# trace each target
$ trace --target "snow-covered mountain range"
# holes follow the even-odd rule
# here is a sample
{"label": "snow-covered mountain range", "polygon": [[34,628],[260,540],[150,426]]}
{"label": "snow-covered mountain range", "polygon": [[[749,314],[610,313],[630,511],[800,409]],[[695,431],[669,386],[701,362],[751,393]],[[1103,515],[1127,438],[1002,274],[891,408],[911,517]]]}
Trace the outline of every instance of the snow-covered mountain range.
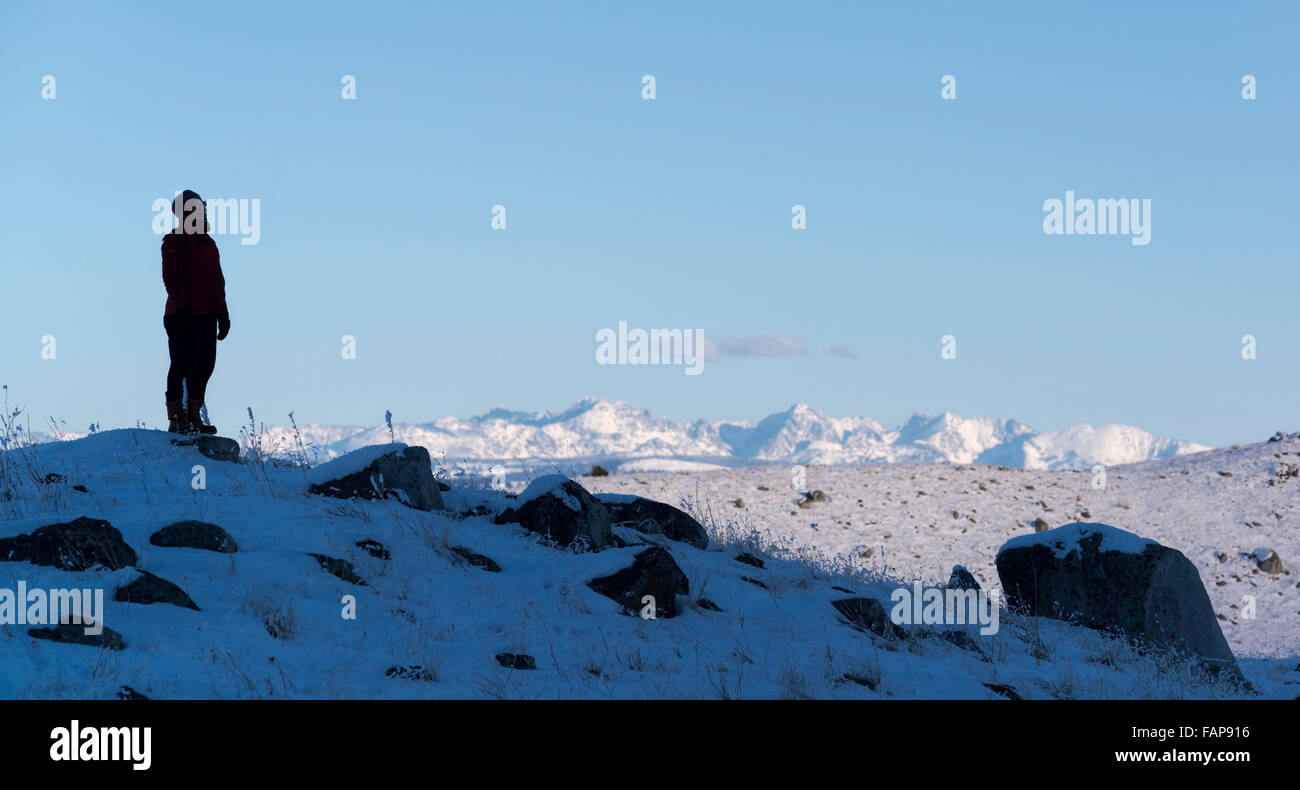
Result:
{"label": "snow-covered mountain range", "polygon": [[[559,412],[519,412],[499,408],[469,419],[444,417],[425,424],[393,424],[393,439],[423,446],[453,462],[593,459],[618,465],[636,459],[638,469],[652,468],[655,462],[703,462],[726,466],[772,463],[822,464],[899,463],[986,463],[1026,469],[1077,469],[1099,464],[1110,466],[1209,450],[1206,446],[1153,435],[1135,427],[1121,425],[1079,426],[1060,432],[1038,432],[1015,420],[959,417],[948,412],[937,416],[915,415],[898,428],[888,429],[868,417],[833,418],[803,403],[756,422],[699,420],[683,425],[627,403],[587,399]],[[300,428],[301,441],[321,459],[390,440],[388,427],[306,425]],[[268,428],[266,441],[285,449],[297,445],[291,429]]]}

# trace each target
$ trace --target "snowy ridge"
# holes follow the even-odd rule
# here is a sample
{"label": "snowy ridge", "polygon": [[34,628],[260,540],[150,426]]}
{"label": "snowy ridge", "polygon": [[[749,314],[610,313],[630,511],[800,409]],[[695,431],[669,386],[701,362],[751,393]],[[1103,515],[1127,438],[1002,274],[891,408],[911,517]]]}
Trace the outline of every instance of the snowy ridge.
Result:
{"label": "snowy ridge", "polygon": [[[758,421],[697,421],[683,425],[627,403],[586,399],[560,412],[519,412],[498,408],[472,418],[443,417],[425,424],[394,424],[396,440],[429,448],[434,454],[459,461],[492,461],[516,459],[603,459],[615,462],[636,459],[638,469],[703,462],[727,466],[765,462],[827,465],[873,463],[985,463],[1034,470],[1078,469],[1100,464],[1111,466],[1210,450],[1203,445],[1156,436],[1130,425],[1078,426],[1064,431],[1040,433],[1013,419],[965,418],[947,412],[937,416],[916,415],[892,431],[867,417],[833,418],[803,403]],[[363,447],[390,441],[387,427],[307,425],[301,429],[301,440],[325,460]],[[292,435],[286,428],[268,428],[269,440],[283,447],[293,446]]]}

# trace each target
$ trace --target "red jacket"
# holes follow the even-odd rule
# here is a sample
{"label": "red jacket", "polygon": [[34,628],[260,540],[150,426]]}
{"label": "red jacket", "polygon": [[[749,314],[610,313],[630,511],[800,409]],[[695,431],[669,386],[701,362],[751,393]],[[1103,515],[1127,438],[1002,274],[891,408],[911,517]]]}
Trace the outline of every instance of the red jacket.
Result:
{"label": "red jacket", "polygon": [[163,280],[167,295],[165,315],[177,314],[187,307],[192,315],[220,315],[227,312],[224,277],[221,269],[218,249],[212,238],[206,234],[167,233],[164,237],[161,247]]}

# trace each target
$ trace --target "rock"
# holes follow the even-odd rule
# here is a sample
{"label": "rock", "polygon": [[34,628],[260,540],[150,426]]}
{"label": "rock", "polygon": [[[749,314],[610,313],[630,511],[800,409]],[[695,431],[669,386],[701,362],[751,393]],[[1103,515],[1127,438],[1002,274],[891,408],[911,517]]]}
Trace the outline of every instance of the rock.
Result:
{"label": "rock", "polygon": [[835,609],[849,621],[854,627],[872,632],[878,636],[885,637],[903,638],[906,634],[902,627],[892,622],[880,601],[873,598],[857,597],[837,600],[831,602]]}
{"label": "rock", "polygon": [[384,673],[388,677],[406,680],[418,680],[428,682],[436,681],[436,676],[434,672],[419,665],[405,665],[389,667]]}
{"label": "rock", "polygon": [[240,456],[240,445],[234,440],[229,438],[203,434],[172,439],[171,443],[176,446],[193,447],[204,456],[214,460],[227,462],[238,463]]}
{"label": "rock", "polygon": [[1023,698],[1017,693],[1015,689],[1008,685],[989,683],[982,683],[985,687],[1002,696],[1012,700],[1022,700]]}
{"label": "rock", "polygon": [[355,543],[355,545],[377,559],[386,560],[391,559],[391,554],[388,548],[378,540],[372,539],[364,539]]}
{"label": "rock", "polygon": [[81,493],[90,493],[87,487],[81,484],[73,485],[72,487],[73,490]]}
{"label": "rock", "polygon": [[425,511],[440,510],[444,507],[440,489],[433,475],[429,451],[422,446],[385,445],[393,449],[370,460],[363,468],[353,470],[359,461],[346,455],[313,469],[309,475],[309,493],[346,499],[357,498],[371,500],[394,499],[414,509]]}
{"label": "rock", "polygon": [[502,512],[498,514],[492,519],[492,523],[499,525],[514,523],[519,523],[519,512],[513,507],[506,507]]}
{"label": "rock", "polygon": [[699,608],[709,611],[720,612],[724,611],[717,604],[710,599],[703,597],[697,599],[696,604]]}
{"label": "rock", "polygon": [[350,561],[313,553],[308,555],[317,560],[323,570],[343,580],[358,586],[367,586],[367,583],[358,574]]}
{"label": "rock", "polygon": [[765,564],[761,559],[747,552],[743,552],[737,555],[734,559],[739,562],[746,564],[759,569],[765,569]]}
{"label": "rock", "polygon": [[968,569],[961,565],[955,565],[952,570],[950,578],[945,586],[948,589],[973,590],[977,591],[981,589],[978,582]]}
{"label": "rock", "polygon": [[1074,523],[1037,535],[1019,536],[1002,545],[995,564],[1010,607],[1026,614],[1073,621],[1095,629],[1118,631],[1156,646],[1200,656],[1212,669],[1228,669],[1239,678],[1234,658],[1216,620],[1215,613],[1194,564],[1180,552],[1112,526],[1092,523]]}
{"label": "rock", "polygon": [[1036,533],[1044,532],[1050,529],[1049,523],[1041,517],[1036,517],[1034,524],[1034,529]]}
{"label": "rock", "polygon": [[1286,570],[1280,558],[1274,550],[1264,547],[1257,548],[1250,554],[1260,571],[1275,575],[1284,573]]}
{"label": "rock", "polygon": [[558,545],[567,547],[577,541],[591,550],[600,550],[614,545],[610,514],[606,506],[596,499],[579,484],[560,475],[547,475],[533,481],[518,499],[519,524],[530,531],[548,537]]}
{"label": "rock", "polygon": [[117,692],[118,699],[123,700],[146,700],[150,698],[145,695],[137,691],[130,686],[122,685]]}
{"label": "rock", "polygon": [[737,508],[745,508],[746,504],[745,500],[739,497],[733,500],[733,505]]}
{"label": "rock", "polygon": [[639,613],[643,605],[642,598],[647,595],[654,597],[657,617],[672,618],[678,613],[676,595],[689,595],[689,581],[668,551],[660,547],[652,547],[637,554],[632,565],[610,576],[594,579],[587,583],[590,588],[622,605],[626,613]]}
{"label": "rock", "polygon": [[609,471],[600,465],[593,465],[588,474],[589,477],[602,477],[610,475]]}
{"label": "rock", "polygon": [[236,542],[230,534],[218,525],[195,520],[183,520],[164,527],[151,535],[149,540],[152,545],[163,547],[186,547],[222,553],[236,553],[238,549]]}
{"label": "rock", "polygon": [[169,581],[146,571],[141,570],[138,577],[128,584],[117,588],[114,593],[114,601],[142,604],[168,603],[198,611],[200,609],[181,588]]}
{"label": "rock", "polygon": [[850,595],[856,595],[856,592],[853,590],[842,586],[836,585],[831,585],[831,589],[836,591]]}
{"label": "rock", "polygon": [[823,491],[819,490],[813,490],[805,495],[807,500],[813,502],[822,502],[827,501],[827,497]]}
{"label": "rock", "polygon": [[699,522],[688,514],[667,504],[635,496],[606,494],[596,497],[609,511],[611,523],[617,526],[634,529],[645,534],[657,534],[702,550],[708,547],[707,533]]}
{"label": "rock", "polygon": [[751,577],[745,576],[740,577],[742,580],[764,589],[769,589],[768,585],[764,582],[760,580]]}
{"label": "rock", "polygon": [[1267,440],[1269,443],[1285,441],[1287,439],[1287,435],[1283,431],[1278,431]]}
{"label": "rock", "polygon": [[60,624],[46,628],[29,628],[26,633],[33,638],[63,643],[84,645],[102,649],[121,650],[125,648],[125,643],[120,634],[104,625],[101,632],[97,634],[86,634],[84,625],[78,624]]}
{"label": "rock", "polygon": [[521,670],[536,670],[535,658],[526,654],[515,654],[502,652],[496,655],[496,660],[504,667]]}
{"label": "rock", "polygon": [[50,472],[44,476],[43,483],[47,485],[51,485],[65,483],[67,479],[64,475],[54,472]]}
{"label": "rock", "polygon": [[500,572],[501,568],[497,563],[487,556],[473,552],[466,548],[459,546],[451,546],[450,550],[462,558],[472,566],[480,568],[488,572]]}
{"label": "rock", "polygon": [[117,570],[137,563],[137,554],[124,540],[120,532],[107,521],[80,516],[74,521],[43,526],[30,533],[0,540],[0,561],[25,561],[38,565],[51,566],[66,570],[77,571],[102,566],[110,570]]}

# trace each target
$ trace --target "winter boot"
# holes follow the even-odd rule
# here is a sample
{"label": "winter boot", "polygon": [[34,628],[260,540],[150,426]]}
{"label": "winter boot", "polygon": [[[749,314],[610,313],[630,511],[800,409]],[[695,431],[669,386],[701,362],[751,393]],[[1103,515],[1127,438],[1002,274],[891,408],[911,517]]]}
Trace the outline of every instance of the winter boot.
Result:
{"label": "winter boot", "polygon": [[190,429],[187,416],[179,400],[173,401],[168,400],[166,405],[169,423],[168,431],[174,433],[188,433]]}
{"label": "winter boot", "polygon": [[195,432],[203,434],[217,434],[217,428],[204,423],[201,412],[203,405],[201,402],[190,401],[188,405],[188,414],[189,430]]}

